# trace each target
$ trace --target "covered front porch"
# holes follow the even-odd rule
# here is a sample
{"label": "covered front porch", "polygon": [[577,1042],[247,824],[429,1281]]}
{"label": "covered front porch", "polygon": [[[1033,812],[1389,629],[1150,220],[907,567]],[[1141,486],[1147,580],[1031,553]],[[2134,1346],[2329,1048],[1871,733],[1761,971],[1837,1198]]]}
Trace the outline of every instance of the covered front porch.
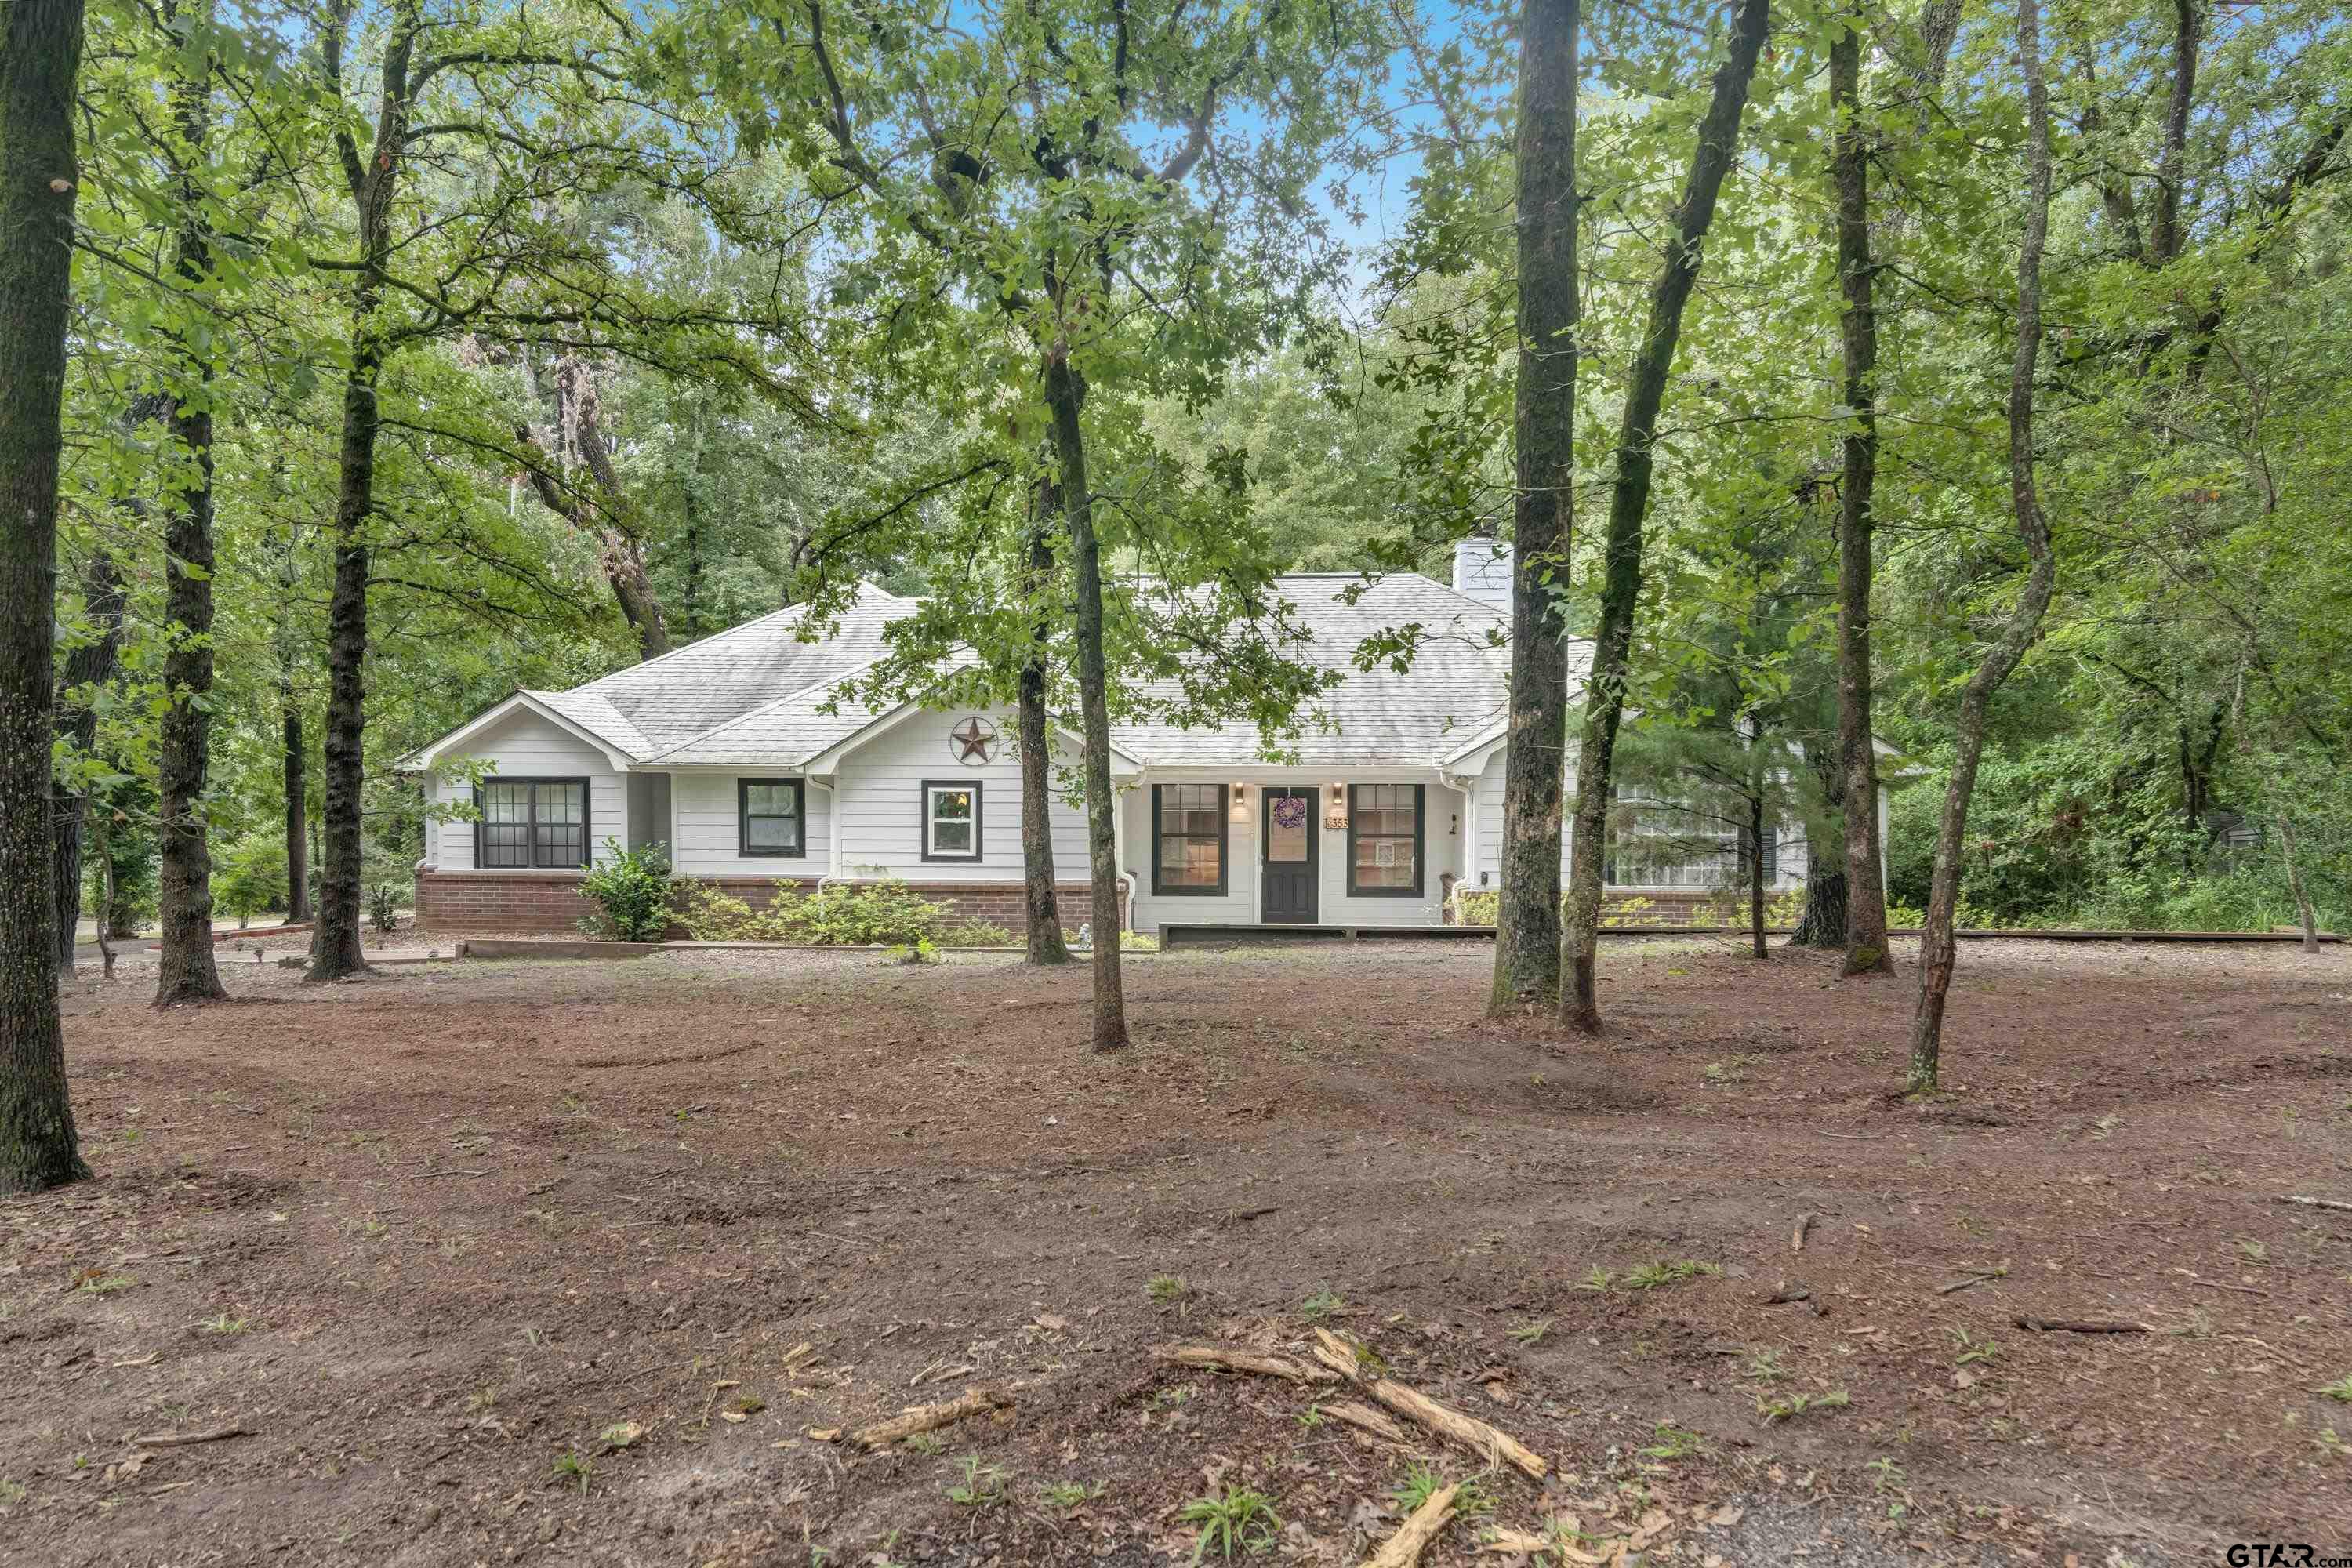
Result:
{"label": "covered front porch", "polygon": [[1121,804],[1121,860],[1134,882],[1133,925],[1145,932],[1169,925],[1271,929],[1292,931],[1441,928],[1449,895],[1475,860],[1465,839],[1472,828],[1469,789],[1433,769],[1250,766],[1242,768],[1148,768]]}

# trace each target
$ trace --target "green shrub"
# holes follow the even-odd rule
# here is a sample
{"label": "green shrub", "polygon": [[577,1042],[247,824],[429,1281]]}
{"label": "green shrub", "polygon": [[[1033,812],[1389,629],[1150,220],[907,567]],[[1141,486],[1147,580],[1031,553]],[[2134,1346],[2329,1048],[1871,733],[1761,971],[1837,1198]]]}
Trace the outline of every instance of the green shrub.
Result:
{"label": "green shrub", "polygon": [[802,902],[800,912],[806,934],[797,939],[823,945],[910,946],[922,942],[936,942],[950,913],[950,906],[927,900],[902,881],[893,879],[829,888]]}
{"label": "green shrub", "polygon": [[226,915],[245,919],[265,911],[286,910],[289,898],[289,868],[283,836],[278,833],[247,837],[228,847],[215,862],[211,883],[218,910]]}
{"label": "green shrub", "polygon": [[667,847],[656,843],[624,849],[614,838],[604,840],[605,858],[588,868],[580,886],[581,896],[596,905],[599,912],[578,922],[583,931],[624,942],[655,942],[662,939],[672,919],[672,888]]}
{"label": "green shrub", "polygon": [[874,882],[841,885],[805,896],[792,889],[780,889],[769,908],[754,911],[746,901],[704,883],[688,883],[677,919],[698,940],[773,942],[833,946],[875,946],[928,952],[939,949],[1019,945],[1019,938],[1004,928],[979,919],[955,919],[951,905],[927,900],[901,880],[887,879]]}
{"label": "green shrub", "polygon": [[686,881],[683,904],[675,917],[696,941],[798,942],[805,940],[798,913],[800,896],[791,888],[779,888],[769,908],[754,911],[746,901],[707,883]]}
{"label": "green shrub", "polygon": [[396,884],[378,883],[367,889],[367,907],[370,924],[378,933],[388,935],[396,931],[402,899],[405,890]]}

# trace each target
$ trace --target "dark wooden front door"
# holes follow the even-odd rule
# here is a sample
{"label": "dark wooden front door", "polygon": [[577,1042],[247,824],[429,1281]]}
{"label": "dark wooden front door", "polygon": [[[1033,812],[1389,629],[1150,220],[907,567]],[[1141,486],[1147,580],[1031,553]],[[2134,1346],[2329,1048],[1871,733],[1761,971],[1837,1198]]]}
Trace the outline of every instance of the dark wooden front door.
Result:
{"label": "dark wooden front door", "polygon": [[1263,904],[1261,916],[1263,922],[1312,924],[1318,920],[1318,824],[1315,817],[1316,793],[1313,788],[1265,787],[1262,792]]}

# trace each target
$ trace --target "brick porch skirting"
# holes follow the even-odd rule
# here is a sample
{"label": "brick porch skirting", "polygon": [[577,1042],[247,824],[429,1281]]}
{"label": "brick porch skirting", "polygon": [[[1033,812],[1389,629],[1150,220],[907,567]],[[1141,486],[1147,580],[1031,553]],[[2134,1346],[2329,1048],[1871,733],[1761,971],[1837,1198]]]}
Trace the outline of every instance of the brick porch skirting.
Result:
{"label": "brick porch skirting", "polygon": [[[489,931],[535,931],[577,935],[578,922],[593,910],[579,894],[580,875],[562,872],[422,870],[416,874],[415,908],[417,929],[436,932]],[[950,905],[960,917],[987,921],[1020,934],[1025,921],[1025,882],[998,883],[908,883],[911,889],[929,900]],[[814,892],[816,878],[791,879],[730,876],[706,876],[690,879],[740,898],[756,910],[767,907],[780,888],[793,888],[804,894]],[[1056,888],[1062,923],[1072,931],[1089,919],[1090,883],[1073,883]]]}

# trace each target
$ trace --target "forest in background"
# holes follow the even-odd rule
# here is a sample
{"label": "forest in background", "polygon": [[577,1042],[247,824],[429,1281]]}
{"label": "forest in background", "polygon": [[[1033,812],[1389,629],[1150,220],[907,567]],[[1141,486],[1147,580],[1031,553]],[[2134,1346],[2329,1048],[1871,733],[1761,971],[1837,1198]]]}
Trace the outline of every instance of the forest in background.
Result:
{"label": "forest in background", "polygon": [[[213,762],[203,805],[224,916],[286,909],[289,789],[318,873],[352,259],[365,250],[334,134],[382,116],[383,54],[407,18],[456,61],[415,89],[414,173],[387,201],[380,436],[368,518],[364,882],[404,889],[421,840],[420,807],[394,761],[521,685],[559,689],[864,576],[956,608],[894,679],[913,681],[1000,588],[968,542],[1025,506],[1035,478],[990,465],[982,412],[946,382],[985,342],[924,358],[903,271],[852,247],[888,240],[870,213],[844,225],[826,164],[726,97],[763,88],[655,70],[720,40],[562,5],[298,10],[100,5],[90,11],[58,573],[61,785],[95,792],[123,927],[152,920],[170,654],[196,637],[173,613],[157,513],[190,484],[187,438],[155,410],[194,388],[211,416]],[[2343,20],[2327,6],[2068,5],[2048,24],[2057,133],[2040,451],[2060,584],[2039,645],[1993,703],[1963,886],[1970,921],[2236,928],[2292,921],[2281,826],[2298,838],[2325,923],[2352,915],[2352,806],[2337,781],[2347,711],[2347,316]],[[1460,532],[1510,529],[1514,17],[1470,9],[1344,14],[1357,81],[1233,158],[1286,158],[1305,200],[1255,222],[1195,376],[1126,389],[1095,483],[1130,499],[1108,542],[1116,571],[1154,571],[1160,537],[1213,537],[1257,572],[1433,569]],[[1822,142],[1825,8],[1778,17],[1685,327],[1660,437],[1629,763],[1716,755],[1737,720],[1787,740],[1833,734],[1838,296]],[[1930,95],[1933,6],[1877,16],[1863,78],[1879,145],[1878,730],[1903,751],[1887,858],[1896,904],[1925,906],[1955,695],[2020,564],[2002,521],[2000,374],[2022,112],[2002,13],[1963,6]],[[1623,356],[1717,19],[1595,5],[1586,19],[1579,511],[1601,510]],[[1564,585],[1571,627],[1591,630],[1600,529],[1574,529]],[[2183,26],[2199,58],[2183,135],[2168,149],[2167,117]],[[923,305],[971,320],[986,307],[952,290]],[[905,126],[874,119],[903,178]],[[761,71],[759,27],[730,47]]]}

